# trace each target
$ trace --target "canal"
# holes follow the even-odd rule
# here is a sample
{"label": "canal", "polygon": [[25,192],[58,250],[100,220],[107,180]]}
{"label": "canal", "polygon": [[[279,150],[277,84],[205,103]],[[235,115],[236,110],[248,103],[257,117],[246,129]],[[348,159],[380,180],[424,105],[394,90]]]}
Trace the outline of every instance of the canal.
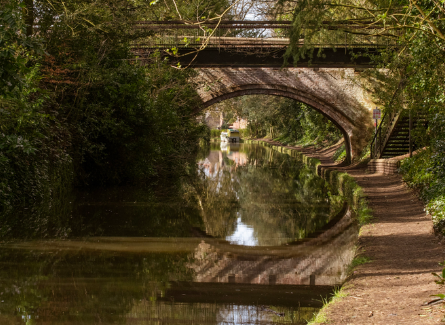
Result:
{"label": "canal", "polygon": [[305,324],[322,305],[322,300],[346,279],[349,265],[354,255],[354,246],[358,233],[349,209],[340,198],[332,196],[325,182],[308,167],[289,156],[260,145],[212,143],[199,153],[198,160],[181,184],[171,187],[160,184],[154,189],[127,187],[87,190],[77,193],[70,203],[69,213],[45,237],[16,239],[2,243],[0,251],[0,324],[232,324]]}

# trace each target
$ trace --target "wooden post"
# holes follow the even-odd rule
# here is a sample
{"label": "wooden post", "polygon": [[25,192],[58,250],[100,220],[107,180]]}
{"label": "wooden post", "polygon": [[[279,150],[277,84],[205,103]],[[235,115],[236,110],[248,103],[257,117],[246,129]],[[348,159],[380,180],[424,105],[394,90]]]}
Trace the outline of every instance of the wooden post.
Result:
{"label": "wooden post", "polygon": [[315,286],[315,274],[311,274],[310,277],[310,286]]}

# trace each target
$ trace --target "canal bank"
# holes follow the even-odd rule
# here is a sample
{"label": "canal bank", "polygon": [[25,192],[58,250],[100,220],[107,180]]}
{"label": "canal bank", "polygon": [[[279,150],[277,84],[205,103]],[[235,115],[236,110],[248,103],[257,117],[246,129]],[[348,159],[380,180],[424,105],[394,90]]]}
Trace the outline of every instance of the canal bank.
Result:
{"label": "canal bank", "polygon": [[[343,286],[344,297],[329,305],[322,311],[329,324],[435,324],[440,323],[444,316],[441,305],[431,306],[422,306],[426,302],[433,300],[431,296],[442,292],[435,282],[431,272],[440,272],[442,267],[437,264],[445,259],[444,250],[433,233],[431,218],[425,214],[423,204],[410,189],[405,186],[400,175],[385,175],[378,173],[369,173],[366,165],[336,168],[331,158],[333,150],[317,151],[295,147],[281,147],[287,150],[303,151],[307,159],[318,159],[326,167],[321,169],[329,183],[339,179],[338,176],[346,172],[362,190],[373,217],[372,222],[361,227],[358,245],[359,251],[372,262],[356,267]],[[279,146],[279,143],[267,142],[271,145]]]}

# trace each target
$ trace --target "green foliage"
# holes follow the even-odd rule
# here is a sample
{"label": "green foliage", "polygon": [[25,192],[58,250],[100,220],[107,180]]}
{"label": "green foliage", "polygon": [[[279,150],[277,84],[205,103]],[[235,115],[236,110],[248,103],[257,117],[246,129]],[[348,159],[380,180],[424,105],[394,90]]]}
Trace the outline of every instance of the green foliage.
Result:
{"label": "green foliage", "polygon": [[[150,33],[129,33],[130,21],[138,18],[138,13],[127,9],[127,1],[101,1],[92,3],[85,1],[71,1],[36,2],[40,39],[25,37],[19,2],[13,2],[0,12],[0,32],[2,36],[0,46],[2,82],[0,92],[0,236],[15,232],[24,221],[29,225],[30,232],[20,234],[25,237],[44,236],[54,232],[64,209],[70,209],[69,204],[64,204],[73,183],[81,186],[132,183],[151,183],[166,177],[173,182],[190,172],[198,147],[199,138],[207,134],[207,128],[197,122],[195,110],[200,100],[190,80],[195,71],[172,69],[166,61],[162,61],[155,55],[148,61],[140,62],[130,53],[130,42],[139,37],[148,37]],[[44,42],[47,55],[40,57]],[[57,234],[63,236],[69,229]]]}
{"label": "green foliage", "polygon": [[323,306],[321,310],[316,314],[315,313],[313,317],[308,323],[308,325],[312,325],[328,323],[328,319],[326,313],[328,307],[332,304],[337,302],[343,298],[348,296],[349,295],[345,292],[344,287],[335,287],[332,296],[329,298],[324,298],[322,297]]}
{"label": "green foliage", "polygon": [[247,131],[250,137],[254,138],[267,137],[277,140],[284,144],[317,145],[317,146],[326,145],[338,141],[342,135],[339,129],[330,121],[320,113],[314,109],[304,104],[291,99],[273,96],[261,95],[249,95],[227,100],[217,105],[218,109],[223,110],[226,118],[237,116],[246,119],[248,122]]}
{"label": "green foliage", "polygon": [[[445,267],[443,270],[442,268],[442,272],[441,274],[433,273],[431,274],[433,275],[438,279],[434,281],[436,282],[435,283],[442,286],[445,285]],[[439,263],[442,265],[443,265],[443,263]]]}
{"label": "green foliage", "polygon": [[418,152],[419,153],[410,158],[408,158],[402,161],[400,172],[402,173],[404,181],[411,187],[418,190],[421,198],[427,203],[426,211],[431,215],[436,230],[444,232],[445,226],[445,174],[443,171],[443,151],[435,152],[430,148]]}
{"label": "green foliage", "polygon": [[209,130],[211,131],[211,138],[220,138],[220,137],[222,130],[214,129]]}
{"label": "green foliage", "polygon": [[371,259],[369,257],[363,256],[356,256],[353,260],[350,265],[350,268],[353,269],[360,265],[362,265],[371,262]]}
{"label": "green foliage", "polygon": [[[155,0],[150,2],[149,6],[147,7],[147,2],[143,0],[135,0],[133,3],[139,8],[146,8],[144,15],[141,15],[144,20],[190,20],[188,21],[204,20],[218,16],[230,5],[230,2],[226,0],[208,0],[204,1],[194,0],[185,0],[179,1],[167,0],[162,2]],[[226,19],[230,19],[230,14],[223,17]],[[203,26],[203,28],[210,30],[210,28]]]}
{"label": "green foliage", "polygon": [[22,15],[24,4],[19,1],[13,0],[3,4],[0,8],[0,96],[3,98],[17,97],[23,89],[28,87],[34,74],[35,68],[32,63],[36,56],[43,54],[43,49],[41,41],[33,37],[26,36],[26,25],[24,24]]}
{"label": "green foliage", "polygon": [[332,158],[334,161],[338,162],[344,160],[346,156],[346,149],[344,144],[338,148],[335,152]]}
{"label": "green foliage", "polygon": [[37,87],[40,79],[38,62],[43,51],[43,45],[40,39],[25,36],[25,26],[21,17],[22,5],[16,1],[11,1],[0,10],[0,75],[0,199],[0,236],[6,236],[15,226],[19,227],[25,212],[29,218],[28,228],[33,233],[39,233],[41,228],[52,227],[55,221],[47,216],[61,212],[61,201],[66,195],[72,179],[71,159],[64,149],[66,142],[63,138],[66,134],[63,124],[45,111],[44,106],[48,96]]}
{"label": "green foliage", "polygon": [[240,129],[239,131],[240,133],[240,137],[243,139],[250,137],[251,130],[247,128],[245,129]]}
{"label": "green foliage", "polygon": [[115,69],[103,69],[100,75],[94,72],[99,81],[83,89],[82,102],[78,103],[65,95],[66,105],[77,104],[72,108],[76,115],[72,114],[74,133],[74,147],[82,148],[76,169],[85,181],[100,184],[118,184],[126,182],[148,182],[152,177],[167,176],[173,177],[182,175],[187,172],[182,167],[191,164],[188,160],[196,150],[199,137],[205,133],[205,125],[199,125],[191,116],[198,102],[198,97],[188,80],[193,74],[193,70],[178,70],[170,68],[166,63],[155,62],[147,66],[131,65],[124,61]]}
{"label": "green foliage", "polygon": [[[435,283],[441,286],[441,287],[445,285],[445,268],[443,268],[441,273],[439,274],[438,274],[434,272],[431,274],[438,280],[435,280]],[[432,295],[430,296],[435,296],[440,298],[441,299],[445,299],[445,294],[435,294],[437,295]],[[441,263],[438,264],[442,266],[445,264],[445,262],[443,262]]]}

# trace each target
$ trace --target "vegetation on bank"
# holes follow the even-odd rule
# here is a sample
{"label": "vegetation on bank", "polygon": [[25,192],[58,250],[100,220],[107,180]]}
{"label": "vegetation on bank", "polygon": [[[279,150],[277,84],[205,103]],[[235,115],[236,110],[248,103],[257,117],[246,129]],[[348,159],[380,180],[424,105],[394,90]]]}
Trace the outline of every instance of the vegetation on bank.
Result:
{"label": "vegetation on bank", "polygon": [[342,137],[342,133],[332,122],[319,112],[307,105],[288,98],[266,95],[250,95],[238,97],[213,105],[210,110],[221,112],[224,114],[225,119],[234,120],[233,116],[245,119],[248,122],[246,130],[242,136],[253,138],[269,138],[288,145],[306,145],[326,146],[336,142]]}
{"label": "vegetation on bank", "polygon": [[1,40],[0,49],[1,62],[0,73],[0,236],[18,233],[23,222],[27,222],[30,233],[21,232],[22,237],[48,234],[56,227],[63,209],[69,209],[69,191],[74,186],[90,186],[135,183],[144,184],[156,182],[160,178],[173,180],[189,173],[197,151],[199,138],[207,136],[207,128],[196,120],[195,110],[200,100],[190,79],[195,71],[174,69],[154,55],[149,61],[139,62],[130,51],[130,42],[146,34],[135,35],[129,32],[129,23],[139,17],[126,8],[126,2],[104,1],[92,3],[86,1],[68,2],[36,2],[35,19],[39,21],[39,32],[29,35],[23,15],[26,11],[21,1],[8,1],[0,11]]}
{"label": "vegetation on bank", "polygon": [[308,325],[310,325],[323,324],[328,322],[328,319],[326,313],[327,308],[334,303],[338,302],[340,300],[348,295],[346,292],[344,287],[338,287],[340,288],[335,288],[332,297],[330,297],[330,299],[322,297],[323,306],[320,311],[316,314],[315,313],[313,317],[308,323]]}
{"label": "vegetation on bank", "polygon": [[388,114],[407,109],[416,120],[428,122],[418,124],[413,132],[413,138],[416,148],[427,148],[420,154],[403,162],[401,172],[409,185],[419,189],[422,198],[426,199],[428,211],[439,228],[443,227],[445,212],[444,172],[445,165],[445,26],[443,2],[429,0],[420,2],[412,0],[406,0],[397,2],[344,0],[337,2],[322,0],[293,1],[279,0],[274,8],[275,18],[292,19],[293,27],[289,32],[291,41],[286,54],[286,59],[293,58],[297,63],[300,58],[324,55],[322,51],[315,44],[330,44],[336,47],[344,47],[344,44],[378,44],[386,46],[375,53],[365,52],[358,54],[370,57],[378,66],[361,73],[364,81],[363,86],[368,88],[374,95],[374,102]]}
{"label": "vegetation on bank", "polygon": [[439,153],[433,153],[431,147],[422,150],[412,157],[403,160],[400,168],[400,172],[403,176],[404,181],[411,187],[417,191],[421,199],[425,200],[426,206],[426,212],[432,216],[435,230],[445,235],[445,172],[443,166],[443,151]]}

